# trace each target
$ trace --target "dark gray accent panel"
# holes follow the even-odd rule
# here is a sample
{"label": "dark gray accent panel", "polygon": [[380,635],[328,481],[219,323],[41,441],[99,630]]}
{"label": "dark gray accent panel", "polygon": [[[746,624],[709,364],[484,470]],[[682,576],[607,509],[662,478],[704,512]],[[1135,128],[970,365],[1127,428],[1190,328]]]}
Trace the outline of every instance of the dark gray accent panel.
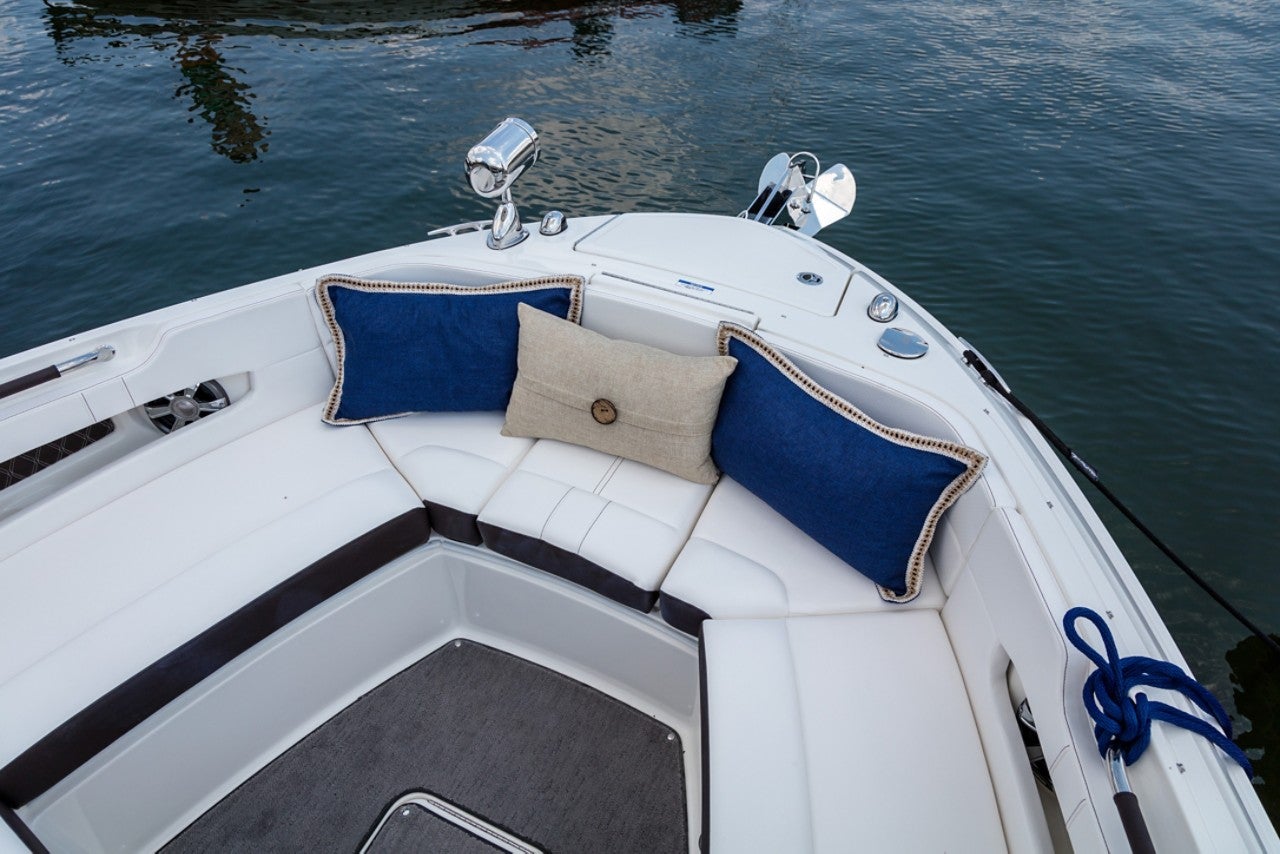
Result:
{"label": "dark gray accent panel", "polygon": [[372,841],[367,854],[487,854],[493,854],[501,850],[415,803],[397,809],[387,820]]}
{"label": "dark gray accent panel", "polygon": [[707,681],[707,659],[706,640],[699,631],[699,690],[700,700],[701,754],[700,758],[702,783],[701,818],[701,831],[698,841],[699,850],[704,854],[709,854],[711,841],[710,812],[710,797],[711,777],[710,773],[708,692]]}
{"label": "dark gray accent panel", "polygon": [[701,624],[704,620],[711,619],[710,615],[701,609],[667,593],[663,592],[659,597],[659,606],[661,615],[666,622],[678,629],[696,637],[700,635]]}
{"label": "dark gray accent panel", "polygon": [[53,441],[0,463],[0,489],[8,488],[80,451],[114,432],[114,423],[110,418],[73,432]]}
{"label": "dark gray accent panel", "polygon": [[423,501],[429,515],[432,530],[449,539],[471,545],[482,545],[482,537],[477,522],[477,516],[431,501]]}
{"label": "dark gray accent panel", "polygon": [[534,567],[574,582],[646,614],[652,609],[658,596],[657,591],[647,591],[601,566],[578,555],[539,539],[485,523],[479,523],[485,545],[492,550]]}
{"label": "dark gray accent panel", "polygon": [[5,804],[0,803],[0,818],[27,848],[33,854],[50,854],[49,849],[43,844],[20,816]]}
{"label": "dark gray accent panel", "polygon": [[362,697],[259,772],[179,835],[164,849],[165,853],[298,850],[355,851],[391,802],[407,791],[426,790],[545,850],[560,852],[688,852],[682,743],[671,729],[610,697],[555,672],[474,642],[453,641]]}

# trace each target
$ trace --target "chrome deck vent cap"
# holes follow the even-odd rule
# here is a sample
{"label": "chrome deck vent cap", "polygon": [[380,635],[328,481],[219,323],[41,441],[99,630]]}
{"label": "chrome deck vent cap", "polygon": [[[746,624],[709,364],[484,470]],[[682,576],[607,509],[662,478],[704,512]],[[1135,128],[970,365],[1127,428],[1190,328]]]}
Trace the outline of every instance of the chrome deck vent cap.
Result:
{"label": "chrome deck vent cap", "polygon": [[888,355],[903,359],[917,359],[923,357],[928,351],[929,344],[916,332],[898,327],[892,327],[884,331],[877,343],[878,347]]}

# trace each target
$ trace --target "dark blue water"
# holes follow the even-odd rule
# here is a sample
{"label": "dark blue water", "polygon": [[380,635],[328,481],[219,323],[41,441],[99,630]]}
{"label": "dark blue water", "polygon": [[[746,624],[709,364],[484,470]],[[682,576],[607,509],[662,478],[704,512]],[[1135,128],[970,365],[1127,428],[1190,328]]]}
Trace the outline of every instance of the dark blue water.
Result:
{"label": "dark blue water", "polygon": [[[518,188],[527,216],[554,205],[572,214],[671,209],[732,213],[747,205],[762,161],[776,151],[808,149],[851,166],[860,184],[856,211],[822,238],[885,274],[985,352],[1024,398],[1091,460],[1114,490],[1258,623],[1280,629],[1276,550],[1280,519],[1280,2],[1258,2],[836,3],[673,0],[666,2],[415,2],[103,0],[76,6],[0,0],[0,354],[184,299],[331,259],[420,239],[428,229],[489,214],[461,180],[461,154],[505,115],[522,115],[541,131],[546,156]],[[1262,791],[1280,816],[1280,730],[1276,669],[1236,625],[1108,511],[1103,512],[1198,674],[1233,708],[1269,788]]]}

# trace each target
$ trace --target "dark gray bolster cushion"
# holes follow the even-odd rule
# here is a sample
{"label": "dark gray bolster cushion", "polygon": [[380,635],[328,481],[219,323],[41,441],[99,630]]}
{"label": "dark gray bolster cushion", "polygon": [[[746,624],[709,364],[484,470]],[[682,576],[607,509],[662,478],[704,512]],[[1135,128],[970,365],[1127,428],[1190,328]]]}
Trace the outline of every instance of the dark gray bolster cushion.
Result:
{"label": "dark gray bolster cushion", "polygon": [[696,637],[700,636],[700,628],[703,621],[711,618],[709,614],[697,607],[667,593],[663,592],[659,597],[659,606],[661,615],[667,623],[678,629]]}
{"label": "dark gray bolster cushion", "polygon": [[432,501],[423,501],[429,515],[432,530],[446,538],[471,545],[481,545],[483,541],[477,522],[477,516]]}
{"label": "dark gray bolster cushion", "polygon": [[492,550],[534,567],[574,582],[625,605],[646,613],[652,609],[657,598],[657,592],[645,590],[589,560],[539,539],[482,522],[479,526],[486,546]]}

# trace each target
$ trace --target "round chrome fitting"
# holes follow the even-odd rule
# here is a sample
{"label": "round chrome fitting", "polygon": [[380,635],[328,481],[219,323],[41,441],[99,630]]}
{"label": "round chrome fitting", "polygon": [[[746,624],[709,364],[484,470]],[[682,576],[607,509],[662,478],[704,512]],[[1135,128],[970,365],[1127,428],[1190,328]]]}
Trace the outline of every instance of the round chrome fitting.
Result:
{"label": "round chrome fitting", "polygon": [[804,271],[796,275],[796,280],[802,284],[810,286],[814,286],[821,285],[824,280],[822,276],[814,272]]}
{"label": "round chrome fitting", "polygon": [[552,210],[545,213],[541,221],[539,232],[545,236],[553,236],[561,233],[566,229],[567,225],[564,214],[558,210]]}
{"label": "round chrome fitting", "polygon": [[885,323],[893,320],[898,315],[898,302],[895,296],[886,292],[881,292],[874,297],[867,307],[867,316],[877,322]]}
{"label": "round chrome fitting", "polygon": [[917,359],[922,357],[927,353],[929,345],[919,334],[913,331],[897,327],[885,329],[877,343],[878,347],[888,355],[903,359]]}

